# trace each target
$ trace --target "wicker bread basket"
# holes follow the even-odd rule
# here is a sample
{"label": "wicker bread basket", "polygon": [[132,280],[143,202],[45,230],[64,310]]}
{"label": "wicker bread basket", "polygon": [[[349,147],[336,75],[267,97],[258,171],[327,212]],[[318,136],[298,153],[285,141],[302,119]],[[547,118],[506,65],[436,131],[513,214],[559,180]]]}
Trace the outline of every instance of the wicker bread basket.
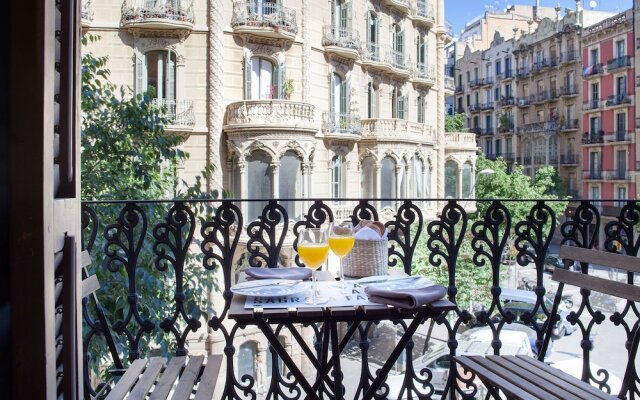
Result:
{"label": "wicker bread basket", "polygon": [[352,252],[343,258],[343,263],[344,275],[348,277],[362,277],[380,275],[387,275],[388,265],[388,239],[385,237],[380,240],[364,240],[356,239]]}

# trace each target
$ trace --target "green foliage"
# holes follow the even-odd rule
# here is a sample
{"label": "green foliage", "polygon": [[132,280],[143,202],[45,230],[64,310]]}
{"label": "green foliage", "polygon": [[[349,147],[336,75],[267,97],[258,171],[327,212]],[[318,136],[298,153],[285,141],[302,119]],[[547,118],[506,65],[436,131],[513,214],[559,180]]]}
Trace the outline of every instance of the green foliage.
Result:
{"label": "green foliage", "polygon": [[467,129],[465,127],[467,116],[465,113],[458,113],[453,115],[445,114],[445,132],[467,132]]}
{"label": "green foliage", "polygon": [[[165,133],[163,127],[169,122],[166,116],[166,110],[154,104],[151,93],[134,95],[130,88],[119,86],[109,82],[110,72],[107,68],[108,57],[97,57],[90,53],[84,53],[82,60],[82,82],[81,95],[82,127],[81,148],[82,199],[147,199],[172,197],[171,191],[176,180],[176,165],[188,157],[186,153],[177,148],[182,139],[178,136]],[[84,35],[83,43],[97,40],[96,36]]]}

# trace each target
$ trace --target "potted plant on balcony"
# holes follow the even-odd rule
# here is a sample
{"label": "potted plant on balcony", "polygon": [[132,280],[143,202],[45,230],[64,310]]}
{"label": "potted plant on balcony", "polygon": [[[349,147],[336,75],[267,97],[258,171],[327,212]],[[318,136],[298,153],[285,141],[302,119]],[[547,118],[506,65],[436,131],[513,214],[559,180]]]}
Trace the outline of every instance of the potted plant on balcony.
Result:
{"label": "potted plant on balcony", "polygon": [[289,100],[294,90],[294,86],[293,79],[289,78],[284,80],[282,91],[283,89],[283,94],[285,99]]}
{"label": "potted plant on balcony", "polygon": [[502,133],[509,132],[510,122],[508,115],[505,113],[499,113],[499,131]]}

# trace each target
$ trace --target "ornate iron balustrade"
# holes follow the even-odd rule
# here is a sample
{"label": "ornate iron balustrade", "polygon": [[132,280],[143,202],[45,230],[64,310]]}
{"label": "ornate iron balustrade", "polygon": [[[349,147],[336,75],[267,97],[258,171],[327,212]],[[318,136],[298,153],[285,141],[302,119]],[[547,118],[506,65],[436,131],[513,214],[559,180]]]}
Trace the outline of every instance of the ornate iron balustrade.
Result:
{"label": "ornate iron balustrade", "polygon": [[361,45],[358,32],[352,28],[348,28],[331,25],[325,25],[323,28],[323,35],[322,42],[323,46],[336,46],[351,49],[360,52],[361,48]]}
{"label": "ornate iron balustrade", "polygon": [[361,125],[360,116],[356,114],[348,113],[325,112],[323,115],[323,123],[322,128],[323,132],[335,132],[352,134],[360,136],[361,131]]}
{"label": "ornate iron balustrade", "polygon": [[81,6],[81,19],[83,23],[89,23],[93,20],[94,14],[93,15],[91,0],[83,0]]}
{"label": "ornate iron balustrade", "polygon": [[574,50],[570,50],[562,53],[561,57],[561,61],[563,64],[568,63],[570,63],[578,61],[578,52]]}
{"label": "ornate iron balustrade", "polygon": [[624,105],[628,105],[632,104],[632,98],[626,93],[622,93],[620,94],[612,95],[607,97],[606,104],[605,104],[607,107]]}
{"label": "ornate iron balustrade", "polygon": [[[417,63],[416,67],[414,71],[414,77],[418,79],[431,81],[434,82],[436,78],[435,73],[435,68],[433,65],[429,65],[425,63]],[[449,77],[445,77],[445,83],[447,83],[447,78],[449,78],[449,89],[453,91],[453,78]]]}
{"label": "ornate iron balustrade", "polygon": [[130,0],[126,0],[122,6],[122,14],[121,18],[123,23],[140,22],[152,19],[162,19],[193,24],[195,23],[195,18],[193,10],[193,4],[192,0],[166,0],[162,1]]}
{"label": "ornate iron balustrade", "polygon": [[399,137],[405,137],[412,140],[434,141],[435,139],[433,127],[426,124],[400,119],[361,119],[362,137],[382,140],[387,139],[398,140]]}
{"label": "ornate iron balustrade", "polygon": [[560,96],[574,96],[579,94],[578,86],[574,84],[575,85],[569,85],[565,86],[560,89]]}
{"label": "ornate iron balustrade", "polygon": [[450,76],[445,76],[444,85],[445,90],[450,92],[454,92],[456,91],[455,82],[454,78]]}
{"label": "ornate iron balustrade", "polygon": [[416,6],[413,10],[413,16],[416,17],[422,18],[431,22],[432,24],[435,23],[435,16],[433,4],[427,0],[416,0]]}
{"label": "ornate iron balustrade", "polygon": [[295,10],[285,7],[281,3],[261,2],[253,2],[237,1],[233,3],[233,13],[231,21],[231,26],[235,28],[244,26],[255,27],[265,27],[288,32],[295,35],[298,31]]}
{"label": "ornate iron balustrade", "polygon": [[609,132],[604,135],[604,143],[621,142],[632,142],[636,132],[620,130],[622,131]]}
{"label": "ornate iron balustrade", "polygon": [[622,68],[630,67],[631,65],[631,56],[629,55],[625,55],[609,60],[607,63],[607,70],[609,71],[613,71]]}
{"label": "ornate iron balustrade", "polygon": [[[639,255],[640,203],[628,200],[601,232],[601,210],[615,201],[582,201],[568,211],[561,225],[559,220],[567,202],[561,201],[525,200],[475,200],[479,214],[468,215],[465,208],[469,200],[405,199],[311,199],[269,200],[205,200],[84,202],[82,216],[83,246],[95,260],[89,269],[101,275],[104,289],[98,294],[107,311],[116,305],[120,312],[106,315],[119,339],[122,356],[130,361],[143,357],[155,348],[164,348],[168,354],[180,355],[189,354],[188,335],[207,326],[214,331],[208,338],[210,345],[224,348],[226,375],[219,398],[227,400],[263,396],[299,399],[305,395],[292,378],[279,371],[278,359],[272,352],[266,355],[271,361],[258,364],[258,369],[271,365],[271,374],[238,376],[236,350],[245,336],[251,334],[244,325],[227,319],[231,298],[230,288],[236,278],[238,257],[249,265],[277,265],[283,254],[297,249],[297,235],[302,227],[315,227],[340,218],[356,223],[362,219],[383,220],[389,232],[389,266],[411,273],[429,274],[449,288],[447,298],[458,304],[458,308],[434,322],[443,334],[443,343],[452,360],[457,351],[458,334],[470,326],[488,326],[493,332],[492,349],[495,354],[500,354],[502,333],[508,323],[522,323],[534,330],[538,349],[551,311],[543,300],[550,288],[544,286],[545,258],[556,236],[562,244]],[[609,391],[610,373],[592,370],[590,360],[594,347],[592,337],[594,328],[604,323],[610,324],[629,342],[640,317],[640,312],[632,302],[606,312],[582,290],[567,321],[578,326],[572,338],[581,341],[584,380]],[[500,296],[506,282],[501,277],[514,261],[521,265],[533,264],[536,272],[531,284],[538,301],[531,312],[516,320],[514,314],[502,308]],[[352,356],[362,363],[362,379],[352,384],[359,389],[367,388],[376,374],[374,330],[381,327],[368,322],[358,327],[359,334],[351,347]],[[413,398],[430,399],[434,389],[429,368],[417,370],[413,364],[415,342],[405,348],[403,389]],[[443,398],[458,396],[467,399],[482,397],[475,381],[461,374],[455,363],[451,362],[443,389]],[[103,361],[96,347],[104,328],[88,307],[85,313],[85,356],[91,364]],[[480,288],[463,290],[464,274],[486,274]],[[247,220],[245,209],[252,205],[265,205],[257,220]],[[205,292],[198,292],[200,281],[212,279],[217,273],[221,278],[219,286],[209,286]],[[426,220],[425,205],[437,203],[443,207],[432,220]],[[391,214],[378,211],[377,204],[386,202],[397,205]],[[633,391],[637,393],[640,380],[635,370],[630,380]],[[278,334],[289,335],[294,324],[277,328]],[[476,301],[484,306],[483,311],[475,312],[468,307]],[[526,206],[519,220],[509,211]],[[323,385],[319,390],[330,399],[336,395]],[[321,326],[309,326],[313,336],[320,337]],[[301,265],[296,256],[284,260],[287,264]],[[149,291],[144,282],[162,285]],[[316,342],[315,352],[322,353],[322,342]],[[588,265],[581,265],[582,273],[590,273]],[[603,245],[598,245],[598,234],[603,234]],[[403,321],[397,321],[399,330],[407,326]],[[626,354],[625,341],[617,347]],[[210,294],[218,297],[213,303],[207,299]],[[627,280],[634,284],[634,274],[629,274]]]}
{"label": "ornate iron balustrade", "polygon": [[166,110],[166,114],[170,125],[181,126],[186,126],[193,127],[195,124],[195,115],[193,105],[193,101],[189,100],[178,100],[158,99],[154,99],[153,103],[161,107]]}
{"label": "ornate iron balustrade", "polygon": [[604,134],[603,130],[598,132],[585,132],[585,136],[583,138],[583,144],[599,144],[604,143]]}
{"label": "ornate iron balustrade", "polygon": [[552,120],[554,121],[550,121],[531,123],[522,125],[517,128],[517,133],[520,134],[536,133],[540,132],[551,133],[555,133],[559,131],[560,125],[558,121]]}
{"label": "ornate iron balustrade", "polygon": [[564,154],[560,155],[560,164],[563,165],[578,165],[580,162],[580,155],[578,154]]}

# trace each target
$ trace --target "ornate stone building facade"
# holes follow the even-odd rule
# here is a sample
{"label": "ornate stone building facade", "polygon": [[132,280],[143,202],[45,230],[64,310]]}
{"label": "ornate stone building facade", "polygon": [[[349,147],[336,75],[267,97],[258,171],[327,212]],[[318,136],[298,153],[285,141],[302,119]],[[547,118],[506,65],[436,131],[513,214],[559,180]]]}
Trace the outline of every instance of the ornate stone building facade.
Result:
{"label": "ornate stone building facade", "polygon": [[[308,0],[208,0],[125,0],[94,0],[83,4],[83,29],[102,37],[85,50],[108,56],[114,82],[132,87],[138,93],[152,89],[158,103],[166,105],[172,122],[165,130],[184,136],[183,149],[191,155],[182,167],[182,174],[191,181],[209,164],[216,167],[210,188],[227,188],[235,198],[255,199],[285,198],[423,198],[472,197],[476,150],[475,135],[466,133],[444,134],[445,91],[453,92],[453,84],[445,85],[444,45],[452,39],[444,23],[444,0],[394,0],[313,2]],[[237,369],[254,377],[259,389],[268,383],[270,367],[265,339],[253,330],[246,330],[240,339]],[[205,341],[210,351],[220,352],[225,344],[205,332],[192,340],[192,350]],[[302,202],[285,202],[290,219],[299,219],[306,210]],[[260,215],[263,203],[244,203],[245,222]],[[332,205],[337,219],[345,219],[353,205],[337,201]],[[377,201],[382,218],[394,214],[395,201]],[[424,201],[425,217],[434,216],[437,203]],[[290,243],[283,244],[284,263],[292,261]],[[292,346],[291,337],[282,337],[286,346]],[[294,358],[301,350],[291,347]],[[312,364],[307,367],[307,373],[314,373]]]}

